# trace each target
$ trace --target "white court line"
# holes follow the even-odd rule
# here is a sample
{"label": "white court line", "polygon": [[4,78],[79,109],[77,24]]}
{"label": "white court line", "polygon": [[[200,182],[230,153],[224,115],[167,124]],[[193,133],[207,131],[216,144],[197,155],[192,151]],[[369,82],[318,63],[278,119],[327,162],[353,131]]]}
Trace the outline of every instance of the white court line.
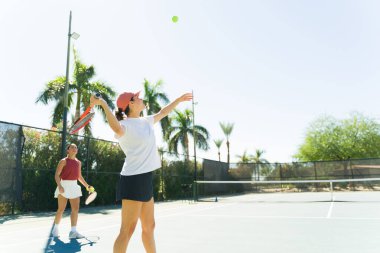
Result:
{"label": "white court line", "polygon": [[335,197],[333,197],[333,201],[331,201],[330,205],[326,218],[329,218],[327,219],[331,218],[332,210],[333,210],[333,206],[335,201]]}

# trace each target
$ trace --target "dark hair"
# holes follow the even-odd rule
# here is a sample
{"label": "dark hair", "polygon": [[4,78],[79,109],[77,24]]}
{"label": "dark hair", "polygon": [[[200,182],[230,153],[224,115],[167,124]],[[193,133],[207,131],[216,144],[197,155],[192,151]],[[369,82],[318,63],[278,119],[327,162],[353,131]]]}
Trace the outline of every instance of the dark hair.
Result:
{"label": "dark hair", "polygon": [[68,144],[67,144],[66,148],[68,151],[71,145],[75,145],[75,143],[70,143]]}
{"label": "dark hair", "polygon": [[125,117],[126,116],[127,116],[130,111],[130,109],[128,105],[124,112],[122,109],[123,108],[118,108],[118,111],[115,112],[115,117],[116,115],[117,120],[119,120],[119,121],[124,119]]}
{"label": "dark hair", "polygon": [[[129,104],[123,112],[123,109],[122,108],[118,108],[118,111],[115,112],[115,117],[116,115],[117,120],[119,120],[119,121],[124,119],[126,115],[127,116],[129,113],[130,111]],[[130,101],[134,101],[133,96],[130,100]]]}

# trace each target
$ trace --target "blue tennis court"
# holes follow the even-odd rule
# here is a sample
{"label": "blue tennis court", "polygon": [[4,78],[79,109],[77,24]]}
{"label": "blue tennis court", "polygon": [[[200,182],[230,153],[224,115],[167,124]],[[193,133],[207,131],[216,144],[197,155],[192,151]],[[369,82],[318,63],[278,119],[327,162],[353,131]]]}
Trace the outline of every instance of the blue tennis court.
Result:
{"label": "blue tennis court", "polygon": [[[158,252],[268,252],[311,252],[334,252],[357,253],[378,252],[380,239],[380,193],[375,192],[345,193],[337,193],[339,198],[356,199],[352,201],[318,201],[315,195],[327,193],[281,193],[259,194],[249,196],[244,200],[233,197],[227,199],[219,198],[217,202],[197,202],[183,201],[156,203],[156,230],[155,235]],[[120,222],[120,209],[116,207],[104,207],[100,208],[85,208],[81,210],[78,227],[85,236],[99,236],[100,240],[96,244],[84,239],[78,240],[69,240],[68,235],[70,227],[68,213],[66,213],[61,223],[61,237],[57,240],[52,240],[48,237],[54,216],[54,212],[28,215],[2,217],[0,229],[0,252],[111,252],[114,241],[118,233]],[[129,245],[128,252],[145,252],[141,240],[139,223]],[[303,198],[317,201],[302,201],[299,196]]]}

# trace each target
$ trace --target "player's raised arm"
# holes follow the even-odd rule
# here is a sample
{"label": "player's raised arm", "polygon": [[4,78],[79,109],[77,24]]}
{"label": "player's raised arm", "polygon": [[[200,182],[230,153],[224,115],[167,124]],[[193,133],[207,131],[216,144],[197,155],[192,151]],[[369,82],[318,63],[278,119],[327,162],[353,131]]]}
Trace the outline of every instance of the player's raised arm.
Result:
{"label": "player's raised arm", "polygon": [[107,120],[111,128],[115,133],[116,134],[120,136],[123,135],[124,131],[124,129],[121,125],[116,117],[111,110],[106,102],[103,98],[97,98],[93,96],[90,99],[90,103],[93,105],[100,105],[103,109],[106,115]]}
{"label": "player's raised arm", "polygon": [[193,93],[185,93],[163,108],[156,114],[154,116],[154,123],[158,122],[159,121],[163,118],[167,116],[179,103],[187,101],[191,101],[193,97],[192,94]]}

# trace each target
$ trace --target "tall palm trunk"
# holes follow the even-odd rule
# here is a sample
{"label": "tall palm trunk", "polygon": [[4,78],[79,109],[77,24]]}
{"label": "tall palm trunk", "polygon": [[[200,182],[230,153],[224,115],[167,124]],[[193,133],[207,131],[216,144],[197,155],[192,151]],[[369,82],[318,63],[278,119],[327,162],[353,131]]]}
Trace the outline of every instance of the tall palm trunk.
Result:
{"label": "tall palm trunk", "polygon": [[229,136],[230,136],[233,129],[234,124],[232,123],[223,123],[221,122],[219,123],[221,127],[223,132],[225,135],[227,140],[226,144],[227,144],[227,160],[228,166],[230,163],[230,149]]}
{"label": "tall palm trunk", "polygon": [[227,145],[227,162],[229,166],[230,163],[230,143],[228,139],[226,143]]}
{"label": "tall palm trunk", "polygon": [[184,142],[184,147],[186,155],[185,159],[188,160],[189,160],[189,141],[187,135],[185,135]]}
{"label": "tall palm trunk", "polygon": [[81,93],[82,92],[78,91],[77,96],[76,108],[75,113],[75,119],[73,120],[78,120],[80,116],[80,109],[81,97]]}

